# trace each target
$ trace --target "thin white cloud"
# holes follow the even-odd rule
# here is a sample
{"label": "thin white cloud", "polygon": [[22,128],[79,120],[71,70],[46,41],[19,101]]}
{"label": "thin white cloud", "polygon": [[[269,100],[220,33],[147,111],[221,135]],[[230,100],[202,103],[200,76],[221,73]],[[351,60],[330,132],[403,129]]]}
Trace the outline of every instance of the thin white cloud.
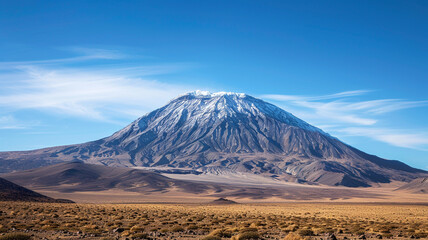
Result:
{"label": "thin white cloud", "polygon": [[78,54],[77,56],[69,57],[65,58],[49,59],[41,60],[19,61],[4,62],[0,62],[0,70],[8,70],[24,66],[45,65],[53,65],[64,64],[77,63],[86,61],[97,60],[114,60],[123,59],[128,56],[124,54],[115,50],[101,49],[96,49],[77,47],[72,47],[70,48],[65,48],[65,50]]}
{"label": "thin white cloud", "polygon": [[69,47],[63,49],[76,53],[81,56],[79,57],[87,60],[94,59],[121,59],[126,58],[129,56],[118,50],[107,49],[95,48],[75,47]]}
{"label": "thin white cloud", "polygon": [[29,127],[34,125],[34,123],[25,123],[16,119],[14,116],[10,115],[3,115],[5,116],[0,116],[0,129],[25,129]]}
{"label": "thin white cloud", "polygon": [[312,123],[319,126],[325,126],[327,130],[336,133],[357,136],[364,136],[396,146],[417,149],[428,149],[428,133],[415,133],[411,131],[404,131],[382,128],[377,125],[382,119],[382,114],[412,108],[428,106],[428,101],[412,101],[401,99],[396,99],[356,100],[353,97],[364,95],[370,92],[369,90],[357,90],[336,93],[327,95],[315,96],[283,95],[262,95],[263,98],[276,101],[281,106],[285,109],[291,109],[295,114]]}
{"label": "thin white cloud", "polygon": [[[178,69],[182,68],[183,64],[176,64],[149,66],[130,66],[123,64],[102,66],[82,67],[76,67],[64,66],[61,59],[46,61],[7,63],[7,65],[15,67],[13,72],[0,73],[0,95],[0,108],[12,111],[23,109],[35,109],[100,120],[110,121],[119,116],[137,117],[163,104],[174,97],[193,88],[181,85],[164,83],[152,79],[155,75],[169,73]],[[107,59],[120,57],[108,51],[99,50],[78,49],[86,53],[82,57],[70,58],[69,61],[81,61],[96,58]]]}
{"label": "thin white cloud", "polygon": [[359,114],[351,107],[352,103],[343,102],[339,101],[325,102],[306,101],[301,100],[297,101],[292,101],[291,103],[299,107],[303,107],[312,112],[312,115],[308,118],[320,118],[328,120],[332,120],[347,123],[362,125],[371,125],[376,124],[377,120],[368,116],[363,117],[361,114]]}
{"label": "thin white cloud", "polygon": [[338,129],[336,130],[350,136],[360,136],[369,137],[376,140],[388,143],[389,144],[400,147],[409,148],[428,151],[428,134],[420,133],[415,133],[411,130],[397,130],[393,129],[373,128],[350,127],[348,128]]}
{"label": "thin white cloud", "polygon": [[356,96],[371,92],[370,90],[356,90],[352,91],[346,91],[332,94],[316,96],[306,96],[292,95],[288,95],[268,94],[262,96],[265,98],[281,101],[311,101],[324,100],[341,98],[345,97]]}
{"label": "thin white cloud", "polygon": [[362,95],[371,92],[368,90],[354,90],[327,95],[315,96],[271,95],[262,95],[262,98],[278,101],[286,110],[289,105],[304,109],[312,114],[304,114],[317,119],[332,120],[347,123],[362,125],[373,125],[378,121],[375,117],[376,114],[382,114],[409,108],[428,106],[428,101],[410,101],[399,99],[382,99],[366,101],[351,101],[347,99],[350,97]]}

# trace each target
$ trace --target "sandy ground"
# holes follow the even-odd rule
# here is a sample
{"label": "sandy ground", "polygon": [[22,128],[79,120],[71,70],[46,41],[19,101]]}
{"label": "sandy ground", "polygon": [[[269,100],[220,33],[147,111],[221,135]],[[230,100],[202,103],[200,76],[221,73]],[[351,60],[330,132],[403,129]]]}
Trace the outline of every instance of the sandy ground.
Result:
{"label": "sandy ground", "polygon": [[[228,184],[240,187],[246,194],[241,194],[231,190],[219,193],[213,192],[209,192],[202,194],[186,193],[175,189],[171,189],[167,191],[158,191],[143,193],[125,191],[118,189],[114,189],[106,191],[65,193],[46,189],[32,189],[45,195],[55,198],[69,199],[79,203],[206,203],[223,196],[241,203],[253,203],[257,202],[262,203],[299,202],[348,202],[371,203],[417,203],[428,204],[428,194],[414,194],[402,191],[393,191],[404,183],[396,182],[388,184],[384,184],[369,188],[355,188],[322,186],[306,185],[273,180],[259,176],[242,174],[215,175],[209,174],[198,175],[186,174],[163,174],[171,178],[204,182],[212,182]],[[274,189],[279,192],[290,193],[289,198],[285,197],[272,196],[252,198],[250,196],[258,191],[255,187],[262,189]],[[248,188],[253,190],[248,192]]]}
{"label": "sandy ground", "polygon": [[200,196],[196,194],[192,194],[179,192],[175,191],[152,193],[143,194],[141,193],[125,191],[118,189],[112,189],[114,190],[91,192],[80,192],[66,193],[54,191],[44,190],[36,190],[40,193],[53,198],[68,199],[72,200],[78,203],[205,203],[211,201],[215,199],[214,197],[210,197]]}
{"label": "sandy ground", "polygon": [[[84,192],[64,193],[52,191],[41,190],[40,193],[54,198],[69,199],[79,203],[207,203],[218,198],[212,196],[192,194],[172,191],[165,193],[144,194],[124,191],[115,189],[114,190],[95,192]],[[234,197],[229,197],[227,198],[242,203],[270,203],[293,202],[344,202],[351,203],[355,202],[362,203],[411,203],[424,204],[428,205],[428,196],[423,194],[395,193],[382,190],[383,197],[377,198],[369,198],[357,197],[346,199],[319,199],[299,201],[300,200],[290,199],[291,200],[276,197],[272,197],[263,199],[240,198]],[[380,193],[379,189],[368,189],[363,191]]]}

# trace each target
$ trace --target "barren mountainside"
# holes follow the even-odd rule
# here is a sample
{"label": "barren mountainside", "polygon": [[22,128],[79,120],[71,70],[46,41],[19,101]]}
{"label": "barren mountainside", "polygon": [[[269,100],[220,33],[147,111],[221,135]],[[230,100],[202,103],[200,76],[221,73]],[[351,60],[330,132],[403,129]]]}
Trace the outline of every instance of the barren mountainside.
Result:
{"label": "barren mountainside", "polygon": [[314,182],[329,185],[341,185],[354,187],[371,185],[375,183],[385,183],[393,180],[410,181],[418,177],[426,176],[427,172],[410,167],[398,161],[386,160],[360,151],[346,144],[278,107],[264,101],[245,94],[229,93],[211,93],[198,91],[177,97],[164,106],[138,119],[123,129],[108,137],[88,143],[21,152],[0,152],[1,171],[6,172],[31,168],[35,165],[40,166],[47,165],[63,161],[80,160],[85,162],[110,166],[122,166],[163,167],[189,169],[218,174],[230,172],[249,172],[279,179]]}
{"label": "barren mountainside", "polygon": [[418,178],[404,185],[397,189],[397,190],[401,190],[408,191],[414,193],[421,193],[428,194],[428,177],[424,177],[426,178]]}
{"label": "barren mountainside", "polygon": [[61,199],[54,199],[38,193],[21,186],[2,178],[0,178],[0,201],[19,201],[42,202],[56,202],[69,203],[73,201]]}
{"label": "barren mountainside", "polygon": [[199,180],[183,180],[170,178],[151,171],[124,167],[112,167],[72,161],[42,167],[33,169],[2,174],[1,177],[36,191],[53,192],[60,193],[79,201],[78,195],[83,193],[85,200],[89,196],[84,193],[95,193],[99,196],[107,196],[115,192],[120,195],[124,193],[124,200],[129,196],[125,192],[140,193],[141,198],[157,196],[160,201],[172,196],[188,196],[184,198],[205,197],[220,198],[212,204],[234,203],[223,198],[230,197],[236,198],[265,199],[274,197],[283,199],[304,200],[363,197],[371,200],[382,195],[365,192],[358,189],[335,189],[328,186],[305,186],[293,184],[260,184],[224,182],[216,182]]}
{"label": "barren mountainside", "polygon": [[2,177],[32,189],[39,189],[52,190],[62,192],[91,191],[100,191],[112,189],[121,189],[127,191],[140,192],[163,191],[173,188],[178,188],[185,192],[201,193],[212,187],[207,185],[203,185],[186,181],[175,180],[153,172],[139,169],[135,169],[123,167],[109,167],[101,165],[88,164],[72,161],[42,167],[28,170],[3,174]]}

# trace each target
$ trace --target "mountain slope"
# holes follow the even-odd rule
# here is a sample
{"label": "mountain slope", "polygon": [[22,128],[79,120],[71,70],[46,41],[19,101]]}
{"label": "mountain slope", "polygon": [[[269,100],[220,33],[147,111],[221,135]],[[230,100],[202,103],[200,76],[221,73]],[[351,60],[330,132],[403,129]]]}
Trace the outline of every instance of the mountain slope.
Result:
{"label": "mountain slope", "polygon": [[58,164],[28,170],[9,173],[0,175],[6,179],[13,181],[23,186],[39,191],[46,191],[57,196],[66,196],[77,201],[88,201],[88,195],[96,195],[99,200],[109,202],[117,197],[111,198],[111,195],[124,194],[124,199],[119,201],[126,200],[127,192],[135,193],[139,197],[131,197],[132,201],[162,201],[173,198],[174,202],[177,196],[182,199],[205,198],[222,198],[227,197],[253,199],[263,199],[276,198],[294,200],[306,200],[363,198],[374,199],[383,196],[359,189],[337,189],[326,186],[313,186],[293,184],[272,181],[259,184],[244,182],[239,183],[229,182],[216,182],[199,180],[181,180],[169,178],[153,172],[138,169],[119,167],[110,167],[101,165],[87,164],[80,162],[66,162]]}
{"label": "mountain slope", "polygon": [[[88,163],[101,164],[111,166],[123,166],[164,167],[190,169],[219,174],[230,172],[247,172],[286,179],[290,178],[329,185],[340,185],[353,187],[369,186],[373,183],[385,183],[391,180],[410,181],[417,177],[426,176],[427,172],[412,168],[398,161],[391,161],[367,154],[349,146],[319,129],[310,125],[287,112],[271,104],[245,94],[194,92],[175,98],[164,106],[138,119],[123,129],[106,138],[88,143],[23,152],[10,152],[0,153],[0,163],[4,166],[2,172],[25,168],[25,161],[40,162],[41,166],[57,161],[81,160]],[[11,160],[17,161],[19,166],[10,166]]]}
{"label": "mountain slope", "polygon": [[20,201],[43,202],[72,202],[68,200],[57,200],[38,193],[18,185],[5,179],[1,178],[0,179],[0,201]]}
{"label": "mountain slope", "polygon": [[66,162],[29,170],[4,174],[1,176],[4,178],[34,189],[45,189],[63,192],[88,191],[102,191],[116,188],[128,191],[143,192],[163,191],[172,188],[178,188],[185,192],[203,192],[210,188],[205,185],[178,180],[171,179],[154,172],[136,169],[120,167],[109,167],[100,165],[86,164],[79,162]]}
{"label": "mountain slope", "polygon": [[423,193],[428,194],[428,177],[424,177],[426,178],[418,178],[404,185],[397,189],[397,190],[401,190],[408,191],[414,193]]}

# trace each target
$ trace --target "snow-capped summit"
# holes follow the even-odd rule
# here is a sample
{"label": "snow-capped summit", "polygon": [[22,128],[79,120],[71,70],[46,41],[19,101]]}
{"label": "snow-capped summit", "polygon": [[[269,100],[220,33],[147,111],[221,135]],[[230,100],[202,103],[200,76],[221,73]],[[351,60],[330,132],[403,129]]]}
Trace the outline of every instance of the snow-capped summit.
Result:
{"label": "snow-capped summit", "polygon": [[368,186],[374,182],[388,182],[392,180],[408,181],[418,176],[417,173],[426,174],[421,170],[417,170],[397,161],[389,161],[362,152],[346,144],[278,107],[255,97],[240,93],[195,91],[177,97],[164,106],[145,115],[111,136],[97,141],[82,144],[38,150],[33,153],[0,155],[0,159],[10,159],[19,155],[20,159],[30,158],[48,161],[81,160],[88,163],[119,166],[166,167],[192,169],[209,173],[230,172],[247,172],[290,180],[316,182],[329,185]]}
{"label": "snow-capped summit", "polygon": [[306,130],[313,131],[325,134],[323,131],[307,123],[282,109],[271,104],[243,93],[221,92],[212,93],[207,91],[202,91],[198,90],[180,96],[174,99],[165,107],[167,108],[166,112],[173,112],[178,115],[184,110],[192,113],[193,119],[201,124],[207,121],[220,120],[226,117],[230,117],[235,116],[251,118],[270,117],[287,124],[291,126],[302,128]]}
{"label": "snow-capped summit", "polygon": [[225,92],[218,92],[212,93],[208,91],[197,90],[195,91],[189,92],[180,96],[185,96],[204,97],[211,97],[230,96],[234,96],[242,98],[248,95],[244,93]]}

